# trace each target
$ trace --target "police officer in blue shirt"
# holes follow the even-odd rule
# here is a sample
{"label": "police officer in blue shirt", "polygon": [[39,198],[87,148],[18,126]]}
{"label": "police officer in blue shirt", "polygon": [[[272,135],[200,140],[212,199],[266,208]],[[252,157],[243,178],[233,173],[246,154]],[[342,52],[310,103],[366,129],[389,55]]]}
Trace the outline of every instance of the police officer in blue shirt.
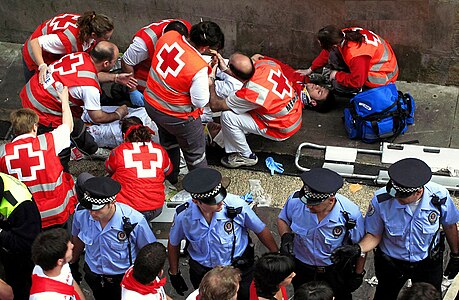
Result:
{"label": "police officer in blue shirt", "polygon": [[[394,300],[409,277],[414,282],[426,282],[431,284],[441,291],[444,239],[445,234],[451,250],[450,259],[444,275],[455,277],[459,270],[458,233],[456,224],[459,219],[459,212],[453,203],[447,190],[443,187],[430,181],[432,173],[426,162],[413,158],[399,160],[388,169],[390,180],[386,187],[379,190],[375,193],[367,212],[365,221],[366,233],[359,245],[337,249],[334,258],[338,260],[356,255],[362,251],[367,252],[376,247],[374,262],[378,284],[374,299]],[[443,226],[443,232],[439,229]]]}
{"label": "police officer in blue shirt", "polygon": [[270,252],[277,252],[278,248],[270,231],[253,211],[239,196],[228,194],[221,182],[222,178],[221,174],[216,170],[208,168],[198,168],[188,173],[183,180],[183,188],[191,194],[191,199],[177,208],[173,224],[170,230],[168,247],[169,273],[172,285],[181,296],[188,288],[178,268],[180,241],[185,239],[189,242],[187,250],[190,256],[189,265],[190,278],[194,288],[196,289],[207,271],[218,265],[232,265],[239,268],[242,273],[242,277],[238,294],[238,299],[249,299],[249,289],[253,274],[254,249],[247,231],[251,229]]}
{"label": "police officer in blue shirt", "polygon": [[281,253],[289,253],[295,257],[296,274],[292,282],[295,289],[307,282],[319,280],[327,282],[332,288],[337,299],[352,299],[351,292],[358,288],[363,282],[365,257],[360,257],[351,263],[335,265],[331,262],[330,255],[334,249],[348,243],[358,243],[364,234],[364,221],[358,206],[345,197],[336,192],[343,186],[343,180],[341,176],[333,171],[325,168],[315,168],[301,174],[301,178],[304,184],[303,188],[290,196],[278,217],[278,228],[281,239]]}
{"label": "police officer in blue shirt", "polygon": [[127,205],[116,202],[116,196],[121,188],[120,183],[108,177],[94,177],[85,172],[77,181],[77,185],[81,188],[83,195],[75,213],[72,228],[72,241],[74,245],[72,263],[78,259],[84,248],[86,249],[84,270],[85,274],[85,279],[92,291],[96,300],[109,299],[121,299],[121,289],[120,284],[124,274],[131,265],[140,249],[145,245],[156,241],[155,237],[142,214]]}

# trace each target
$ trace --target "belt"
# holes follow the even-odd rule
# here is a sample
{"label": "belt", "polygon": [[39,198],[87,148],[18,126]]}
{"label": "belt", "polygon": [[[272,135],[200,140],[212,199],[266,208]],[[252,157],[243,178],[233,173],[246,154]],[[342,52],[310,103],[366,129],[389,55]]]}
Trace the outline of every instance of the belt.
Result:
{"label": "belt", "polygon": [[118,282],[116,281],[121,281],[124,275],[125,274],[117,274],[113,275],[99,274],[95,273],[91,270],[90,269],[86,262],[83,269],[86,274],[93,277],[97,277],[101,282],[102,287],[103,285],[103,283],[108,283],[112,284]]}
{"label": "belt", "polygon": [[295,259],[297,263],[299,263],[301,267],[303,267],[316,273],[326,273],[333,270],[334,269],[334,265],[324,266],[319,266],[309,265],[304,263],[297,259]]}

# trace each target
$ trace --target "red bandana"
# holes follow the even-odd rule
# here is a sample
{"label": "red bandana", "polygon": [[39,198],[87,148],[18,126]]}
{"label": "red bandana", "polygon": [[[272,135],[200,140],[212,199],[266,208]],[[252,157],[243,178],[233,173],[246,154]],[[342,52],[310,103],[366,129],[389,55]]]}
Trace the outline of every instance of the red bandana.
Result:
{"label": "red bandana", "polygon": [[158,281],[155,279],[151,284],[147,285],[142,284],[137,281],[132,275],[133,271],[133,267],[130,267],[123,278],[122,283],[121,281],[121,286],[129,290],[131,290],[143,295],[151,294],[155,294],[158,293],[158,289],[166,284],[166,277]]}

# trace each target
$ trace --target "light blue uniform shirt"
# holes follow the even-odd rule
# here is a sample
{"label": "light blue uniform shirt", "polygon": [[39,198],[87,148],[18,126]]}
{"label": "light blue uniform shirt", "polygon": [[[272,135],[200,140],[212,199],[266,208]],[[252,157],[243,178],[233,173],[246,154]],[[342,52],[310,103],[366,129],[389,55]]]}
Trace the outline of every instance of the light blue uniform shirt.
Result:
{"label": "light blue uniform shirt", "polygon": [[424,186],[424,192],[421,201],[413,214],[410,208],[406,205],[401,204],[394,198],[387,194],[385,187],[378,190],[372,200],[365,218],[366,231],[371,234],[382,235],[382,239],[379,245],[379,247],[384,253],[393,258],[411,262],[416,262],[425,259],[428,255],[429,246],[433,237],[439,226],[439,210],[431,203],[432,195],[436,194],[440,199],[447,197],[445,204],[441,206],[442,210],[442,218],[440,222],[445,225],[457,223],[459,219],[459,212],[452,201],[447,189],[440,185],[430,182]]}
{"label": "light blue uniform shirt", "polygon": [[234,218],[234,232],[236,239],[234,257],[241,256],[245,250],[248,244],[248,228],[258,235],[266,226],[255,213],[239,196],[228,194],[224,201],[225,203],[221,211],[215,212],[210,224],[207,223],[197,205],[193,203],[191,199],[182,206],[178,208],[174,218],[174,222],[170,230],[169,242],[176,247],[184,238],[189,241],[188,251],[192,259],[204,266],[213,268],[218,265],[231,265],[231,253],[233,242],[232,220],[226,216],[226,206],[238,207],[242,207],[242,212]]}
{"label": "light blue uniform shirt", "polygon": [[87,209],[76,209],[72,226],[72,235],[80,238],[85,245],[85,260],[89,267],[94,273],[108,275],[124,274],[130,266],[128,247],[126,236],[123,231],[123,222],[122,217],[127,216],[132,224],[138,223],[132,232],[130,237],[131,243],[132,259],[134,261],[139,250],[145,245],[156,241],[155,237],[142,214],[138,212],[129,206],[121,203],[116,203],[116,210],[113,216],[103,230],[99,221],[94,220]]}
{"label": "light blue uniform shirt", "polygon": [[345,227],[346,221],[342,211],[346,211],[349,215],[349,218],[356,220],[356,226],[350,232],[350,239],[355,243],[360,241],[364,234],[364,221],[358,206],[345,197],[339,194],[335,194],[336,202],[333,208],[327,216],[319,223],[316,214],[310,212],[309,208],[297,197],[297,193],[293,193],[289,198],[280,213],[279,218],[287,223],[295,235],[294,242],[294,254],[296,258],[307,265],[320,266],[327,266],[332,265],[330,258],[332,251],[336,248],[343,245],[343,241],[346,231]]}

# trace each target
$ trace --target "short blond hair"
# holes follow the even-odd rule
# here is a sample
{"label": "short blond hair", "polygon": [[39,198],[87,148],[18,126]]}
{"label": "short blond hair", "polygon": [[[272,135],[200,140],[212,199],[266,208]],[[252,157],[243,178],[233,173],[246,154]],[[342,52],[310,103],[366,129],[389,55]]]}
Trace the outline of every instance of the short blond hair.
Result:
{"label": "short blond hair", "polygon": [[23,108],[13,111],[10,115],[10,120],[12,124],[13,132],[15,135],[19,135],[31,132],[33,129],[34,124],[38,123],[39,119],[38,115],[31,109],[27,108]]}
{"label": "short blond hair", "polygon": [[231,266],[217,266],[205,274],[199,286],[199,294],[201,300],[229,300],[233,298],[236,294],[238,290],[239,283],[241,279],[241,274],[240,270]]}

